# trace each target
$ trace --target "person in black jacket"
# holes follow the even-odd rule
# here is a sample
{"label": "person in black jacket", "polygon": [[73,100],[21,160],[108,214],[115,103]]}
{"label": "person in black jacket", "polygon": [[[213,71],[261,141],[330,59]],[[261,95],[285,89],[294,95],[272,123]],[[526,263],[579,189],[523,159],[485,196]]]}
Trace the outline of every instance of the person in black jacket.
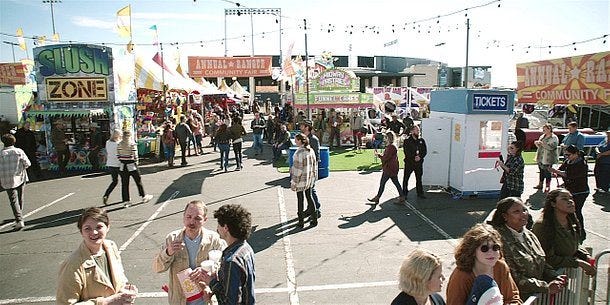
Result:
{"label": "person in black jacket", "polygon": [[30,128],[30,122],[25,122],[21,128],[17,129],[15,136],[16,140],[15,147],[19,148],[23,150],[30,161],[31,162],[31,166],[27,168],[28,176],[30,180],[36,179],[40,179],[40,167],[37,160],[36,153],[37,145],[36,141],[35,134]]}
{"label": "person in black jacket", "polygon": [[415,124],[410,131],[410,136],[403,142],[403,149],[405,157],[405,162],[403,182],[403,190],[406,196],[408,192],[408,181],[412,172],[415,172],[417,196],[420,198],[425,199],[422,183],[423,167],[424,159],[427,153],[427,147],[424,139],[420,137],[420,129]]}

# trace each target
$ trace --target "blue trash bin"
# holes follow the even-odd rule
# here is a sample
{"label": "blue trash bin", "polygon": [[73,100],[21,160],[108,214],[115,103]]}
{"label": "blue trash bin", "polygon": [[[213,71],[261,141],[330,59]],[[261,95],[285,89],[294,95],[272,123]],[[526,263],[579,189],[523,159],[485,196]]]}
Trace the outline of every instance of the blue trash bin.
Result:
{"label": "blue trash bin", "polygon": [[296,146],[292,146],[294,147],[290,147],[288,151],[288,163],[289,167],[291,167],[293,163],[293,156],[296,151],[299,148]]}
{"label": "blue trash bin", "polygon": [[324,146],[320,146],[320,161],[318,171],[318,179],[320,179],[328,177],[329,175],[330,157],[329,148]]}

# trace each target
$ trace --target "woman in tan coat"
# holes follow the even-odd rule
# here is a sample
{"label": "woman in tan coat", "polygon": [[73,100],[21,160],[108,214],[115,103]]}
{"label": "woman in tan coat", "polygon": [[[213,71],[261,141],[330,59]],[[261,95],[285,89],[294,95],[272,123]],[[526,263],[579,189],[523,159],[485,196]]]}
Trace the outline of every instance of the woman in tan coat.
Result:
{"label": "woman in tan coat", "polygon": [[544,181],[546,183],[545,192],[546,194],[550,190],[551,178],[551,173],[549,170],[552,166],[558,162],[557,148],[559,143],[558,137],[553,132],[553,128],[551,124],[546,124],[542,127],[543,133],[538,140],[533,143],[537,146],[536,159],[539,169],[539,184],[533,188],[542,190]]}
{"label": "woman in tan coat", "polygon": [[[318,166],[315,153],[309,146],[309,138],[303,134],[299,134],[295,136],[295,141],[298,148],[293,157],[293,162],[290,169],[291,179],[291,190],[295,191],[297,195],[298,211],[298,227],[304,227],[304,217],[310,215],[310,222],[311,226],[317,226],[317,211],[312,196],[312,188],[318,176]],[[307,199],[307,210],[304,210],[304,194]]]}
{"label": "woman in tan coat", "polygon": [[118,249],[114,242],[106,239],[106,235],[109,229],[109,220],[106,211],[96,207],[92,207],[85,210],[79,219],[77,225],[84,240],[77,250],[72,253],[61,265],[59,273],[56,297],[56,304],[73,304],[112,305],[133,304],[137,291],[135,285],[128,284],[124,271]]}

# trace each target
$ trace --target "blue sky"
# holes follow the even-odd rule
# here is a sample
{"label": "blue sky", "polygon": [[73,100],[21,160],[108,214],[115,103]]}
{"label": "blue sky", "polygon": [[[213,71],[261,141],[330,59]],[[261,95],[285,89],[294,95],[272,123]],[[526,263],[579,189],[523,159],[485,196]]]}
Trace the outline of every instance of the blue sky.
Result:
{"label": "blue sky", "polygon": [[[382,55],[430,58],[454,66],[463,66],[465,62],[466,38],[465,22],[467,13],[471,24],[469,50],[469,65],[492,65],[492,86],[516,86],[515,63],[580,55],[610,50],[610,40],[603,44],[601,39],[574,45],[572,43],[610,34],[610,0],[504,0],[485,6],[441,18],[437,16],[489,3],[494,0],[432,0],[424,1],[402,0],[311,0],[295,1],[259,0],[255,1],[199,0],[182,0],[88,1],[65,0],[54,5],[55,26],[63,41],[101,43],[118,48],[129,41],[119,37],[114,30],[117,10],[131,3],[133,39],[137,53],[150,57],[155,53],[155,47],[141,44],[151,44],[153,39],[152,25],[157,25],[166,56],[182,58],[182,65],[186,67],[186,56],[225,56],[225,8],[236,8],[235,1],[248,8],[282,8],[282,49],[285,54],[290,44],[294,43],[293,55],[304,54],[304,40],[303,19],[308,19],[308,50],[310,54],[319,54],[325,50],[337,55]],[[256,15],[252,17],[243,16],[226,16],[227,55],[250,55],[252,50],[251,36],[254,31],[254,53],[258,55],[279,54],[279,17],[272,15]],[[16,38],[4,34],[14,35],[17,28],[22,27],[25,36],[52,36],[51,6],[39,0],[0,0],[0,30],[2,41],[16,42]],[[2,43],[0,50],[0,62],[12,62],[11,45]],[[16,60],[26,57],[25,52],[15,47]],[[28,39],[28,50],[31,58],[32,41]],[[395,40],[395,44],[388,46],[383,45]]]}

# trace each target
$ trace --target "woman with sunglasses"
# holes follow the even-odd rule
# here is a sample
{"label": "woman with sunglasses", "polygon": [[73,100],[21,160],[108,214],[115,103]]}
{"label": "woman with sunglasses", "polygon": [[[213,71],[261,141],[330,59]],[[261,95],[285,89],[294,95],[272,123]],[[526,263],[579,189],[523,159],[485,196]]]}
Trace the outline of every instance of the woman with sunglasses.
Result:
{"label": "woman with sunglasses", "polygon": [[445,305],[445,301],[443,300],[442,296],[438,294],[442,289],[442,285],[445,278],[442,273],[442,267],[440,258],[433,254],[427,251],[417,249],[412,252],[404,259],[400,268],[399,277],[399,287],[401,291],[392,302],[391,305],[419,305],[423,304],[432,305]]}
{"label": "woman with sunglasses", "polygon": [[565,268],[582,268],[585,273],[589,275],[595,275],[596,269],[588,263],[592,259],[590,255],[580,244],[580,226],[575,215],[575,205],[572,196],[568,190],[562,188],[551,191],[547,196],[541,217],[535,222],[532,230],[539,239],[546,254],[546,260],[554,269]]}
{"label": "woman with sunglasses", "polygon": [[561,166],[557,169],[550,169],[554,175],[563,177],[565,189],[569,191],[573,197],[576,210],[575,209],[576,215],[579,221],[581,235],[580,236],[580,242],[584,241],[586,237],[586,233],[584,229],[584,218],[582,214],[582,209],[584,205],[585,201],[589,194],[588,177],[588,166],[584,157],[584,153],[575,146],[570,144],[565,150],[565,154],[566,158]]}
{"label": "woman with sunglasses", "polygon": [[500,193],[500,199],[512,196],[520,197],[523,192],[524,186],[523,175],[524,177],[524,161],[521,155],[523,144],[519,141],[514,141],[507,147],[507,157],[504,163],[501,157],[497,165],[504,171],[501,179],[502,187]]}
{"label": "woman with sunglasses", "polygon": [[559,276],[545,260],[545,253],[536,235],[526,228],[529,214],[527,206],[517,197],[509,197],[499,201],[490,224],[497,230],[501,237],[503,246],[502,251],[503,257],[510,268],[510,272],[518,287],[521,298],[524,300],[533,295],[539,293],[547,293],[554,294],[562,290],[566,279],[565,276]]}
{"label": "woman with sunglasses", "polygon": [[457,268],[453,271],[448,281],[447,294],[447,305],[462,305],[467,303],[480,288],[477,283],[487,283],[488,286],[497,286],[502,296],[503,302],[493,304],[521,304],[518,288],[511,275],[509,268],[502,258],[501,251],[502,244],[500,235],[492,226],[485,224],[477,224],[464,234],[462,239],[456,248],[455,252],[455,256]]}

